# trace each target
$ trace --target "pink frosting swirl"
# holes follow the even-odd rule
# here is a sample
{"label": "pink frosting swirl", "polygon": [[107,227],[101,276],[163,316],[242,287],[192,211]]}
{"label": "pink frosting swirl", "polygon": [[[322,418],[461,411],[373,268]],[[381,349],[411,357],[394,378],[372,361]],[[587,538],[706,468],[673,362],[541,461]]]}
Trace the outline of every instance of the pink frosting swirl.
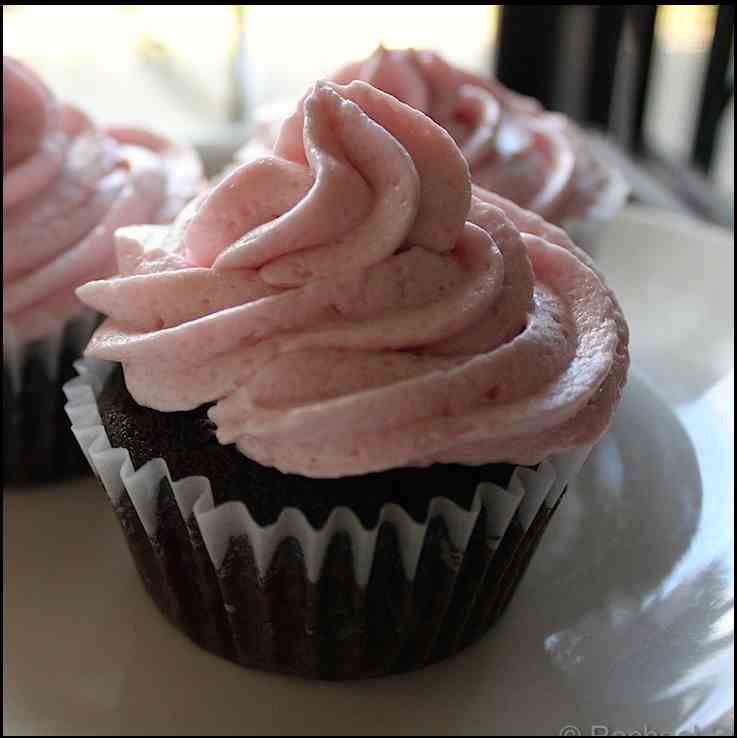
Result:
{"label": "pink frosting swirl", "polygon": [[[388,50],[380,46],[368,59],[346,65],[331,78],[342,85],[354,80],[363,80],[425,113],[452,135],[467,160],[474,183],[507,198],[555,223],[562,224],[567,218],[585,216],[611,193],[624,194],[624,186],[617,175],[596,156],[575,124],[562,115],[546,112],[537,101],[513,93],[498,82],[485,79],[451,66],[436,53],[416,50]],[[271,149],[279,127],[273,108],[257,115],[254,140],[241,151],[240,158],[246,160]]]}
{"label": "pink frosting swirl", "polygon": [[3,326],[24,342],[44,336],[84,307],[73,293],[76,287],[93,278],[113,273],[115,265],[113,232],[119,227],[136,223],[171,222],[179,211],[200,190],[204,182],[199,160],[192,150],[180,147],[152,133],[134,128],[97,129],[81,111],[71,105],[59,104],[38,77],[21,63],[4,56],[3,65]]}
{"label": "pink frosting swirl", "polygon": [[498,461],[533,463],[553,452],[591,444],[606,430],[628,369],[627,329],[617,302],[589,261],[558,228],[496,196],[484,202],[472,195],[467,164],[450,136],[426,116],[361,81],[344,86],[318,82],[282,127],[273,155],[243,165],[188,208],[171,229],[152,226],[124,229],[119,233],[119,277],[90,283],[77,290],[83,301],[110,316],[91,340],[88,355],[122,362],[129,391],[140,404],[164,411],[191,409],[207,403],[221,444],[236,443],[245,455],[284,471],[316,477],[334,477],[443,461],[476,464]]}

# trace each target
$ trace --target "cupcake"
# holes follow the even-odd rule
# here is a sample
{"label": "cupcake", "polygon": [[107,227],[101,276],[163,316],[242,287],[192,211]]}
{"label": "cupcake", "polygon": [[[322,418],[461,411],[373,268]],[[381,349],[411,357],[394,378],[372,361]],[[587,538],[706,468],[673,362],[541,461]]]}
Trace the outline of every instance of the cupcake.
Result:
{"label": "cupcake", "polygon": [[[468,162],[473,183],[484,190],[494,192],[570,231],[574,237],[589,247],[593,246],[602,225],[618,211],[625,201],[628,189],[622,177],[597,155],[579,128],[563,115],[545,111],[536,100],[513,93],[497,81],[488,80],[451,66],[437,54],[429,51],[389,50],[379,47],[368,59],[346,65],[333,75],[333,80],[342,84],[355,80],[364,80],[428,115],[451,134]],[[256,112],[252,140],[236,155],[242,162],[270,151],[278,133],[285,105],[277,103]],[[485,192],[474,193],[483,200]]]}
{"label": "cupcake", "polygon": [[144,226],[120,229],[117,238],[119,276],[89,283],[77,291],[83,302],[108,316],[92,338],[77,377],[65,386],[73,432],[110,498],[144,583],[163,613],[198,644],[239,664],[314,678],[361,678],[411,670],[452,655],[481,636],[504,611],[567,485],[610,422],[628,372],[627,328],[617,302],[588,258],[555,226],[493,194],[485,202],[473,195],[466,161],[451,137],[430,118],[362,81],[349,84],[316,83],[282,127],[272,155],[244,164],[185,210],[172,227]]}
{"label": "cupcake", "polygon": [[98,316],[77,299],[74,289],[92,279],[109,275],[115,270],[113,235],[117,227],[138,223],[169,222],[200,189],[203,182],[200,162],[194,153],[149,132],[133,128],[100,130],[76,107],[60,103],[29,68],[14,59],[3,57],[3,459],[5,484],[49,481],[82,472],[87,466],[76,444],[70,442],[61,386],[74,375],[72,366],[98,322]]}

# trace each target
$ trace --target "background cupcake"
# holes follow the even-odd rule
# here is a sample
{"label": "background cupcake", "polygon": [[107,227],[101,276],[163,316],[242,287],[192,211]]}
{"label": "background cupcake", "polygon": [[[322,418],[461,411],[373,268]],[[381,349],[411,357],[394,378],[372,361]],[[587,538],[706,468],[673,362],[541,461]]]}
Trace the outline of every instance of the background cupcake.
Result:
{"label": "background cupcake", "polygon": [[493,195],[487,203],[472,196],[467,164],[450,136],[428,117],[362,82],[344,86],[319,82],[283,126],[272,156],[245,165],[184,211],[172,228],[151,226],[123,229],[117,242],[120,276],[87,284],[77,292],[85,303],[109,316],[91,340],[79,377],[66,386],[74,433],[111,499],[146,587],[164,613],[198,643],[241,664],[321,678],[355,678],[413,669],[454,653],[484,633],[506,606],[568,482],[609,424],[628,371],[627,330],[620,309],[589,261],[559,229]]}
{"label": "background cupcake", "polygon": [[80,354],[97,322],[96,314],[83,306],[73,293],[76,287],[92,278],[104,276],[114,271],[113,234],[117,227],[142,222],[169,222],[202,187],[202,171],[195,153],[141,129],[98,129],[78,108],[58,102],[40,79],[19,61],[3,57],[3,448],[4,482],[18,483],[50,480],[81,471],[85,462],[68,437],[61,385],[73,375],[72,361]]}
{"label": "background cupcake", "polygon": [[[510,91],[497,81],[485,79],[449,65],[434,51],[388,50],[380,46],[368,59],[347,65],[336,72],[331,79],[342,84],[358,79],[365,81],[425,113],[452,135],[469,164],[472,180],[479,187],[497,193],[571,231],[577,242],[593,245],[599,230],[624,204],[628,189],[622,177],[594,152],[580,129],[566,116],[545,111],[537,101]],[[282,118],[289,114],[289,106],[279,103],[255,112],[254,138],[238,154],[239,160],[247,160],[270,151],[278,133]]]}

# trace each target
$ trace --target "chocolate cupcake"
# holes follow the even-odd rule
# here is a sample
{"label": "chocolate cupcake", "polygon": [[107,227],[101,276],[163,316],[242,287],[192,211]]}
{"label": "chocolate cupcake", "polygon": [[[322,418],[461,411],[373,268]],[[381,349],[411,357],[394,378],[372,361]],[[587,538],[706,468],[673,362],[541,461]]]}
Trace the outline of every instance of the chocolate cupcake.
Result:
{"label": "chocolate cupcake", "polygon": [[566,487],[609,424],[627,373],[627,329],[617,302],[591,264],[561,230],[497,197],[486,203],[473,196],[466,162],[450,136],[424,115],[361,81],[345,86],[318,82],[284,125],[272,156],[244,165],[185,210],[171,228],[148,225],[118,232],[119,277],[89,283],[77,291],[83,302],[109,316],[91,340],[77,378],[65,386],[73,432],[111,500],[146,588],[166,616],[201,646],[244,665],[316,678],[357,678],[411,670],[453,654],[482,635],[505,609]]}
{"label": "chocolate cupcake", "polygon": [[[496,193],[566,229],[580,245],[593,249],[602,227],[618,212],[626,200],[628,188],[622,176],[604,161],[574,122],[562,115],[547,111],[534,99],[516,94],[495,80],[486,79],[450,65],[439,55],[431,51],[391,50],[380,47],[367,59],[349,64],[336,71],[332,77],[335,82],[346,84],[353,80],[363,80],[425,113],[452,135],[468,162],[473,183],[481,189],[474,194],[484,200],[484,190]],[[279,131],[285,103],[278,103],[256,111],[252,138],[237,156],[243,162],[270,152]]]}
{"label": "chocolate cupcake", "polygon": [[200,164],[194,152],[179,147],[149,132],[128,128],[100,130],[77,108],[59,103],[38,77],[21,63],[4,56],[3,63],[3,453],[4,483],[16,484],[49,481],[84,472],[88,467],[76,444],[70,441],[61,386],[74,376],[73,361],[78,358],[100,318],[77,299],[73,291],[83,283],[114,272],[113,233],[117,227],[142,222],[169,222],[200,189],[203,182]]}

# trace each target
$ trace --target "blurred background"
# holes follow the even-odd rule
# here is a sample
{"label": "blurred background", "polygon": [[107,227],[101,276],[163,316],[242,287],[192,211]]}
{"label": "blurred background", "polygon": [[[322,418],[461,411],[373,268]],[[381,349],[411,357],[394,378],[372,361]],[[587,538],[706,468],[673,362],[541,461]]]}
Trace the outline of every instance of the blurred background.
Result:
{"label": "blurred background", "polygon": [[735,132],[735,5],[551,5],[541,6],[499,5],[399,6],[364,5],[22,5],[4,6],[3,50],[32,64],[60,96],[73,99],[102,121],[143,122],[195,143],[211,159],[224,158],[243,138],[253,111],[261,103],[299,95],[312,80],[324,76],[346,61],[367,56],[378,44],[435,48],[453,62],[484,74],[496,73],[509,86],[540,98],[548,107],[566,112],[591,130],[607,134],[593,137],[626,171],[638,200],[676,210],[682,210],[730,227],[734,226]]}

